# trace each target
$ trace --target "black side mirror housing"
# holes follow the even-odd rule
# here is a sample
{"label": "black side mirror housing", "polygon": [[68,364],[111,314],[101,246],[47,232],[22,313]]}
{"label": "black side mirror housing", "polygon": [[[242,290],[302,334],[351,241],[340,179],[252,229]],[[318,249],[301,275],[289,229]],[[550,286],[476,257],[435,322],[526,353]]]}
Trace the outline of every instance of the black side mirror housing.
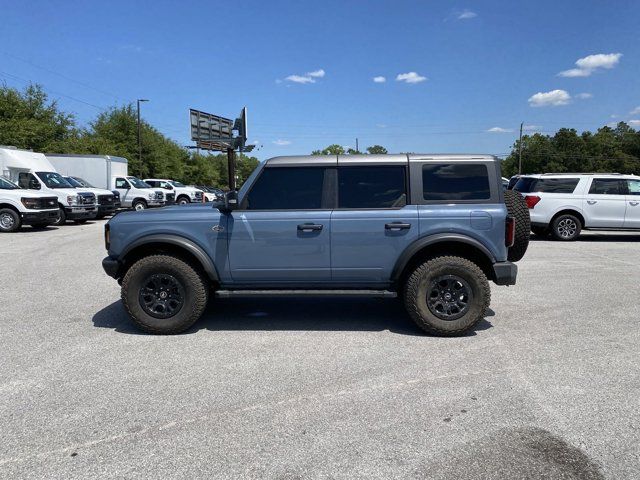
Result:
{"label": "black side mirror housing", "polygon": [[224,199],[224,203],[221,209],[224,213],[228,213],[238,208],[238,196],[237,191],[230,191],[225,193]]}

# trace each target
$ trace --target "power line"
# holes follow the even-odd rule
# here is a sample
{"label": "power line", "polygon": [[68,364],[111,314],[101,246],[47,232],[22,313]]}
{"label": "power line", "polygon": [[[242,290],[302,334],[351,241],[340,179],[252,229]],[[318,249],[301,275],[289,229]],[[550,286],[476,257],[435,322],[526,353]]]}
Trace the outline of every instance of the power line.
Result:
{"label": "power line", "polygon": [[6,56],[25,63],[70,81],[82,86],[88,88],[105,95],[110,96],[120,101],[120,98],[114,94],[101,89],[95,87],[91,85],[80,81],[76,79],[42,66],[36,64],[28,60],[21,58],[9,53],[5,52],[0,52]]}

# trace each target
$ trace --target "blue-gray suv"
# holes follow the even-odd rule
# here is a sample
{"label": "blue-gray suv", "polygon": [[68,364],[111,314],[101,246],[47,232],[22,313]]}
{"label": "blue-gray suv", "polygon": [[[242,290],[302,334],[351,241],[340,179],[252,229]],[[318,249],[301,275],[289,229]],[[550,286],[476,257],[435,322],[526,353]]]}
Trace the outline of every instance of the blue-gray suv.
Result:
{"label": "blue-gray suv", "polygon": [[122,284],[122,302],[135,323],[145,331],[161,334],[179,333],[192,326],[202,314],[210,296],[347,295],[390,297],[401,296],[410,316],[426,332],[442,335],[457,335],[470,329],[484,316],[490,301],[489,279],[499,285],[515,285],[517,268],[514,262],[523,257],[528,245],[530,226],[527,206],[517,192],[502,190],[500,160],[490,155],[459,155],[405,154],[276,157],[261,163],[238,192],[227,192],[223,206],[196,205],[123,213],[114,217],[104,226],[108,256],[103,261],[104,270]]}

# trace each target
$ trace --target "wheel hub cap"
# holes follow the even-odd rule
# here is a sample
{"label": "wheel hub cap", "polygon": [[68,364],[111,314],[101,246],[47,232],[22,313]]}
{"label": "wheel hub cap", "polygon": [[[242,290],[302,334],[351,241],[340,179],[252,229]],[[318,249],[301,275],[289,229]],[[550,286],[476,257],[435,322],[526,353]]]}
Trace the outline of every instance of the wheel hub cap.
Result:
{"label": "wheel hub cap", "polygon": [[0,216],[0,226],[7,229],[13,227],[14,223],[14,218],[9,214],[5,213]]}
{"label": "wheel hub cap", "polygon": [[177,314],[184,305],[185,291],[182,285],[174,276],[167,274],[152,274],[143,283],[139,293],[139,303],[143,310],[148,314],[156,318],[168,318]]}
{"label": "wheel hub cap", "polygon": [[577,226],[573,220],[569,219],[562,219],[558,224],[557,230],[561,237],[565,238],[569,238],[576,234]]}
{"label": "wheel hub cap", "polygon": [[427,291],[427,305],[432,314],[441,319],[450,321],[460,318],[468,312],[472,298],[472,290],[468,283],[460,277],[455,275],[443,275],[433,280],[430,285]]}

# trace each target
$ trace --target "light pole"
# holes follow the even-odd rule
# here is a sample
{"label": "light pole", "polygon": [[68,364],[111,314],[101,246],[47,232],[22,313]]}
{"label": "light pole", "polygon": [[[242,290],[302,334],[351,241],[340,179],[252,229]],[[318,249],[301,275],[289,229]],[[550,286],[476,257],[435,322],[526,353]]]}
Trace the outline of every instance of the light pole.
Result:
{"label": "light pole", "polygon": [[140,107],[140,103],[143,102],[147,102],[150,100],[146,99],[137,99],[137,135],[138,147],[139,159],[140,165],[142,162],[142,154],[141,133],[141,128]]}

